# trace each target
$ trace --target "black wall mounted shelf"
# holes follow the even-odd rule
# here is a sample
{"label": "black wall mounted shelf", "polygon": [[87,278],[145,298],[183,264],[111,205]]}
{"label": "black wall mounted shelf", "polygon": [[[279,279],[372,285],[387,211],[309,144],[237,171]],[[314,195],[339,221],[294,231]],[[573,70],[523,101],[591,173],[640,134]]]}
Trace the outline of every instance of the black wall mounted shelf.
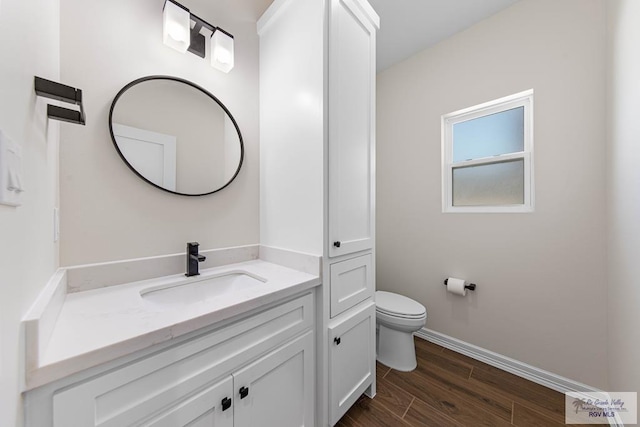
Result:
{"label": "black wall mounted shelf", "polygon": [[52,105],[48,105],[47,112],[48,117],[52,119],[76,124],[85,125],[86,119],[82,101],[82,90],[35,76],[34,86],[36,94],[40,96],[72,104],[78,105],[80,109],[79,111]]}

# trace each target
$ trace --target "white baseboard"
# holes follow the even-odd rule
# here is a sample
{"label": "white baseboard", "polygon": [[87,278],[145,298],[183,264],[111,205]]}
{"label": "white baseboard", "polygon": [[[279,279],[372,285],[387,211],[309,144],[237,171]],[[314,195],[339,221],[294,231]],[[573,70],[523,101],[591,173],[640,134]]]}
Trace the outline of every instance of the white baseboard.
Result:
{"label": "white baseboard", "polygon": [[568,392],[589,391],[602,391],[592,387],[533,366],[449,336],[426,328],[423,328],[414,334],[418,337],[490,365],[549,388],[562,393]]}
{"label": "white baseboard", "polygon": [[[422,329],[416,332],[415,336],[446,348],[505,371],[533,382],[562,393],[571,392],[590,391],[599,392],[601,390],[533,366],[452,337],[423,327]],[[623,426],[623,423],[611,421],[612,426]]]}

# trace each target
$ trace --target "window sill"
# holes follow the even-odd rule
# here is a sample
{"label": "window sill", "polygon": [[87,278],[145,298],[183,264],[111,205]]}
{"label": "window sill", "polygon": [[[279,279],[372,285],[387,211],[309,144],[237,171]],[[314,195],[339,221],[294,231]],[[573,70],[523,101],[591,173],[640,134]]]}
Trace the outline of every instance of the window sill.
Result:
{"label": "window sill", "polygon": [[525,205],[518,205],[516,206],[478,206],[458,207],[452,206],[444,207],[442,211],[444,213],[534,213],[534,207]]}

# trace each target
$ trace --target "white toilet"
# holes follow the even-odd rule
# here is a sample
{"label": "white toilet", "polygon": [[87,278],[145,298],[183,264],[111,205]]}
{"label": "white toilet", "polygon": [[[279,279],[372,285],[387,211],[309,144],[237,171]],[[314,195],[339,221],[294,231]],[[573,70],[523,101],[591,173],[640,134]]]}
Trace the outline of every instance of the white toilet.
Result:
{"label": "white toilet", "polygon": [[394,293],[382,291],[376,291],[375,295],[376,303],[376,325],[377,339],[376,344],[377,360],[383,364],[398,371],[413,371],[417,365],[413,333],[425,326],[427,316],[426,309],[423,305],[407,297]]}

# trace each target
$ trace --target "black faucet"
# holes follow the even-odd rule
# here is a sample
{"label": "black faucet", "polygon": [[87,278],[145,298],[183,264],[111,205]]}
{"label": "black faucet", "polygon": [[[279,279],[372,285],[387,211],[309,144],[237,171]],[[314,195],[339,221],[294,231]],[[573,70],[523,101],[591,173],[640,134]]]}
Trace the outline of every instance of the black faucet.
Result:
{"label": "black faucet", "polygon": [[202,262],[206,260],[205,256],[199,254],[198,252],[199,242],[191,242],[187,243],[186,258],[186,266],[187,272],[184,274],[188,277],[199,275],[199,262]]}

